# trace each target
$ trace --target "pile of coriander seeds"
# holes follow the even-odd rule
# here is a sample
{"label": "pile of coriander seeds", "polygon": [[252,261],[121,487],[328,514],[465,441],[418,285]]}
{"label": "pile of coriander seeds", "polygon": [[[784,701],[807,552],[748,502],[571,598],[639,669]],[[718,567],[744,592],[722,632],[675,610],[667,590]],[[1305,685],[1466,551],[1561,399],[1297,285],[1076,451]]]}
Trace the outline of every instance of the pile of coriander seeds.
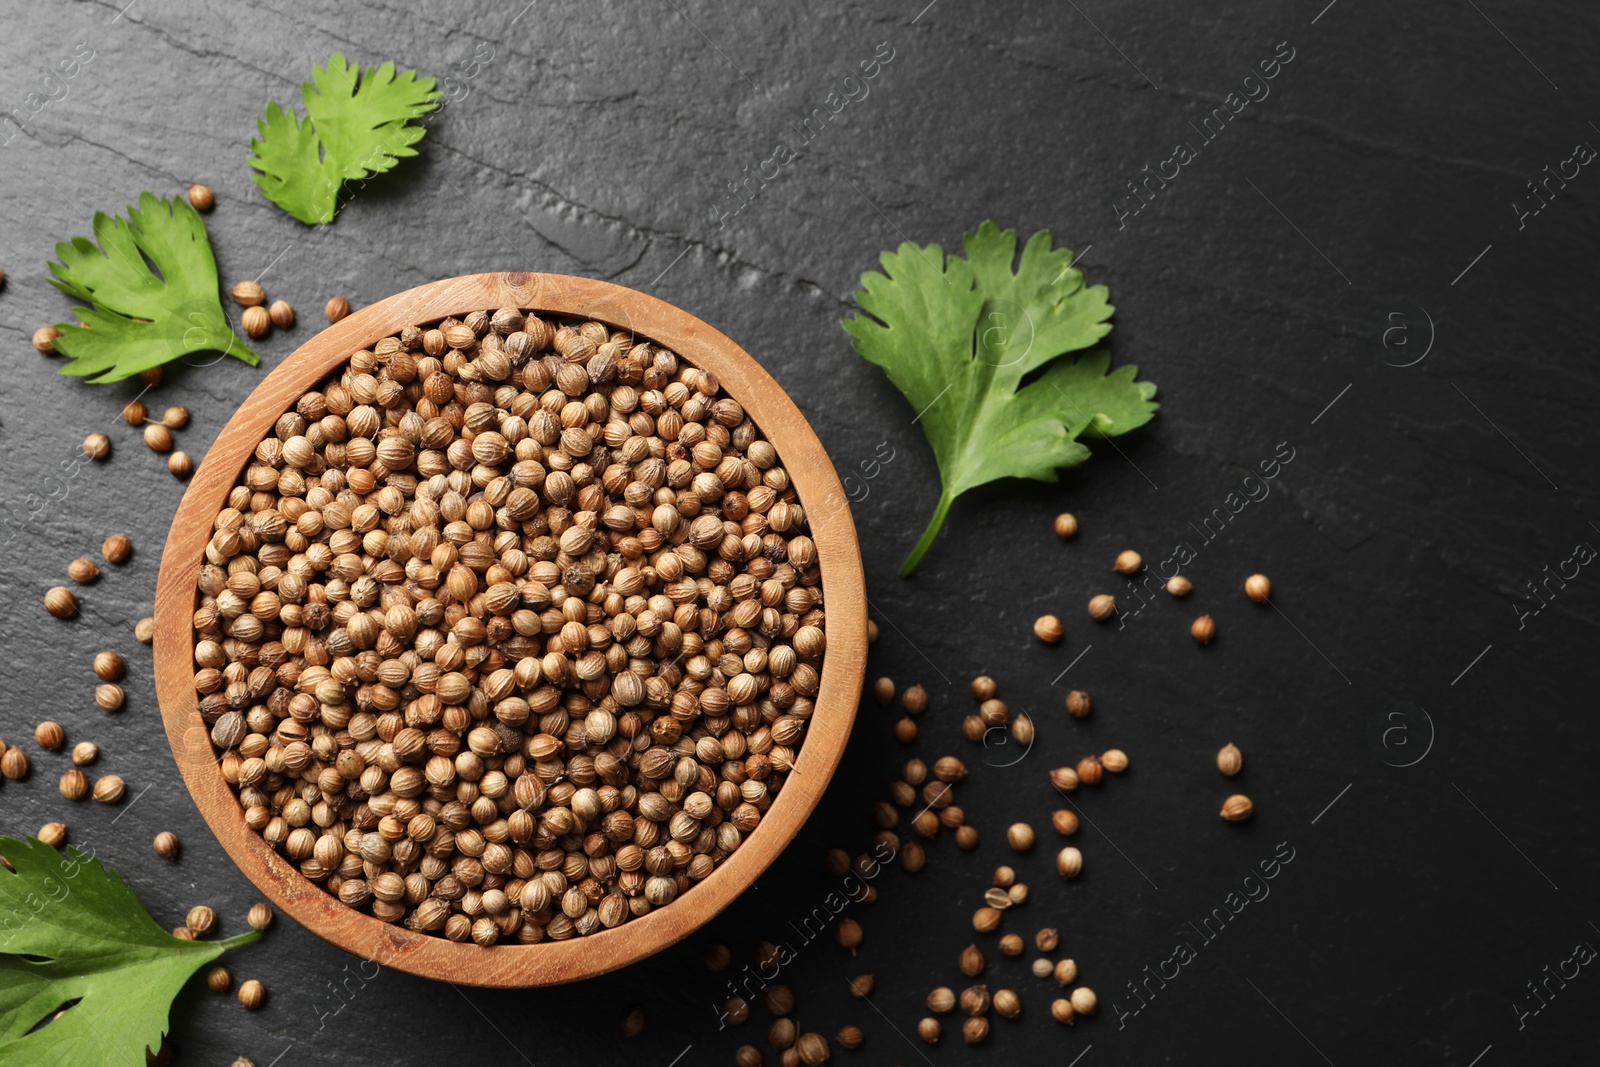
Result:
{"label": "pile of coriander seeds", "polygon": [[592,321],[554,322],[512,307],[406,329],[352,355],[347,365],[277,420],[218,514],[198,582],[194,686],[226,779],[236,786],[246,821],[315,884],[376,918],[459,941],[529,943],[595,933],[673,902],[741,845],[785,785],[812,713],[826,642],[819,565],[802,506],[774,448],[712,375],[658,346]]}

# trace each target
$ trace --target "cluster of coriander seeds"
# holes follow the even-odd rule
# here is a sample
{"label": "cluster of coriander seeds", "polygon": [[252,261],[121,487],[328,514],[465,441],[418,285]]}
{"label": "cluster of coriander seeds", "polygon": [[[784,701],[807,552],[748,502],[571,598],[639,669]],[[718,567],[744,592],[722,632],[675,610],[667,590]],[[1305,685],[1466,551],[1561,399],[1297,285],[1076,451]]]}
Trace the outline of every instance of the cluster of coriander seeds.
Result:
{"label": "cluster of coriander seeds", "polygon": [[528,943],[594,933],[673,902],[743,843],[784,786],[812,713],[826,643],[819,566],[803,508],[774,448],[712,375],[663,348],[592,321],[554,322],[512,307],[406,329],[352,355],[347,365],[275,422],[217,517],[198,581],[194,687],[226,780],[236,786],[247,824],[331,895],[382,920],[459,941]]}

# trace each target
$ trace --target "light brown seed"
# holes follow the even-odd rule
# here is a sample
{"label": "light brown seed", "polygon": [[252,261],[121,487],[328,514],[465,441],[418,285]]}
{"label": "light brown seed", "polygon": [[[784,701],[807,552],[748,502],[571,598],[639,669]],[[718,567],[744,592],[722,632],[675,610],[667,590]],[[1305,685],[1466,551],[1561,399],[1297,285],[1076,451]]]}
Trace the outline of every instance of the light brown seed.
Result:
{"label": "light brown seed", "polygon": [[1031,826],[1022,822],[1017,822],[1008,827],[1006,835],[1007,843],[1015,852],[1026,852],[1033,847],[1035,840],[1034,832]]}
{"label": "light brown seed", "polygon": [[1026,713],[1018,715],[1011,723],[1010,731],[1013,740],[1025,747],[1031,745],[1035,738],[1035,729],[1032,719]]}
{"label": "light brown seed", "polygon": [[1056,516],[1053,526],[1056,536],[1064,541],[1074,538],[1078,531],[1078,521],[1072,513],[1062,513]]}
{"label": "light brown seed", "polygon": [[1035,959],[1031,965],[1031,971],[1034,977],[1041,979],[1048,978],[1053,972],[1054,963],[1047,958],[1041,957]]}
{"label": "light brown seed", "polygon": [[124,704],[125,695],[121,686],[108,682],[95,687],[95,703],[103,710],[110,712],[118,711]]}
{"label": "light brown seed", "polygon": [[1237,746],[1230,742],[1218,751],[1216,758],[1216,766],[1219,772],[1226,776],[1231,777],[1238,774],[1242,769],[1242,752]]}
{"label": "light brown seed", "polygon": [[214,931],[216,924],[216,917],[213,909],[205,905],[195,905],[189,909],[186,915],[185,924],[197,939],[204,938]]}
{"label": "light brown seed", "polygon": [[178,450],[170,453],[167,459],[167,465],[169,472],[175,477],[181,480],[189,477],[193,470],[193,462],[190,456],[184,451]]}
{"label": "light brown seed", "polygon": [[89,584],[98,579],[100,572],[98,567],[93,561],[86,558],[80,558],[72,561],[68,566],[67,571],[69,578],[80,584]]}
{"label": "light brown seed", "polygon": [[1100,784],[1103,776],[1103,767],[1097,756],[1089,755],[1080,760],[1076,769],[1077,778],[1081,784],[1092,787]]}
{"label": "light brown seed", "polygon": [[851,991],[853,996],[862,997],[870,997],[874,990],[875,983],[873,974],[861,974],[851,980]]}
{"label": "light brown seed", "polygon": [[1079,784],[1079,777],[1076,770],[1071,767],[1059,767],[1051,770],[1050,775],[1052,786],[1060,792],[1070,792],[1076,790]]}
{"label": "light brown seed", "polygon": [[17,780],[25,778],[29,771],[29,762],[27,756],[20,748],[12,747],[0,754],[0,772],[6,779]]}
{"label": "light brown seed", "polygon": [[212,991],[220,994],[228,992],[232,984],[231,972],[225,966],[215,966],[208,970],[206,976],[206,983]]}
{"label": "light brown seed", "polygon": [[61,332],[54,326],[45,326],[37,329],[32,336],[33,347],[41,354],[54,354],[56,350],[53,342],[61,336]]}
{"label": "light brown seed", "polygon": [[257,902],[250,907],[247,917],[247,922],[253,929],[264,931],[273,923],[274,914],[271,908],[263,902]]}
{"label": "light brown seed", "polygon": [[958,847],[964,851],[972,851],[979,845],[979,834],[975,827],[968,825],[962,825],[955,830],[955,840]]}
{"label": "light brown seed", "polygon": [[107,682],[115,682],[121,680],[125,674],[125,664],[123,658],[117,653],[110,651],[103,651],[96,654],[93,661],[93,670],[96,676]]}
{"label": "light brown seed", "polygon": [[1081,852],[1075,847],[1069,846],[1062,849],[1057,855],[1056,862],[1058,873],[1063,879],[1068,880],[1076,878],[1082,871],[1083,859]]}
{"label": "light brown seed", "polygon": [[821,1033],[807,1032],[799,1035],[795,1046],[801,1063],[808,1067],[819,1067],[828,1060],[830,1052],[827,1040]]}
{"label": "light brown seed", "polygon": [[874,697],[880,705],[887,706],[893,701],[895,693],[895,684],[891,678],[885,676],[877,678],[873,686]]}
{"label": "light brown seed", "polygon": [[1077,1015],[1091,1015],[1095,1013],[1097,1006],[1097,997],[1093,990],[1086,986],[1079,986],[1072,991],[1070,998],[1073,1010]]}
{"label": "light brown seed", "polygon": [[1214,621],[1210,615],[1202,615],[1191,624],[1191,635],[1202,647],[1207,645],[1215,638],[1216,626]]}
{"label": "light brown seed", "polygon": [[997,691],[997,684],[991,676],[981,675],[971,679],[970,688],[974,699],[981,702],[995,698]]}
{"label": "light brown seed", "polygon": [[268,310],[273,325],[282,330],[290,329],[295,323],[295,313],[293,307],[286,300],[278,299],[271,303]]}
{"label": "light brown seed", "polygon": [[1060,987],[1065,988],[1071,985],[1076,981],[1078,974],[1078,969],[1074,959],[1070,958],[1063,958],[1056,963],[1054,971],[1054,979]]}
{"label": "light brown seed", "polygon": [[241,983],[238,992],[238,999],[241,1005],[247,1010],[254,1011],[262,1006],[266,998],[266,991],[261,982],[251,979]]}
{"label": "light brown seed", "polygon": [[1075,1025],[1074,1012],[1069,998],[1058,998],[1052,1001],[1050,1010],[1052,1018],[1057,1022],[1066,1025]]}
{"label": "light brown seed", "polygon": [[89,793],[89,785],[87,777],[78,768],[71,768],[62,774],[58,783],[58,788],[61,796],[70,801],[80,801]]}
{"label": "light brown seed", "polygon": [[85,740],[75,744],[71,753],[71,759],[74,765],[80,767],[92,764],[98,759],[99,751],[95,742]]}
{"label": "light brown seed", "polygon": [[153,617],[143,617],[135,624],[134,635],[137,641],[147,645],[152,643],[155,630],[155,622]]}
{"label": "light brown seed", "polygon": [[1091,699],[1088,693],[1081,690],[1073,690],[1068,693],[1065,702],[1065,706],[1069,715],[1078,718],[1083,718],[1089,715],[1091,708]]}
{"label": "light brown seed", "polygon": [[999,989],[992,995],[992,1005],[996,1013],[1006,1019],[1015,1019],[1019,1017],[1022,1011],[1022,1004],[1021,999],[1012,989]]}
{"label": "light brown seed", "polygon": [[1143,566],[1142,556],[1133,550],[1124,550],[1118,554],[1114,561],[1113,569],[1116,573],[1126,576],[1136,574]]}
{"label": "light brown seed", "polygon": [[1020,935],[1013,933],[1009,933],[999,938],[998,947],[1003,957],[1012,958],[1020,956],[1024,950],[1025,946],[1024,942]]}
{"label": "light brown seed", "polygon": [[160,386],[164,378],[164,373],[162,367],[158,365],[144,370],[139,373],[140,380],[148,387],[155,388]]}
{"label": "light brown seed", "polygon": [[36,835],[38,839],[53,847],[58,848],[66,841],[67,831],[65,824],[58,822],[50,822],[43,825]]}
{"label": "light brown seed", "polygon": [[112,449],[111,439],[104,433],[95,432],[86,436],[83,445],[83,450],[85,454],[95,461],[103,461],[110,457]]}
{"label": "light brown seed", "polygon": [[863,932],[859,922],[851,918],[846,918],[841,920],[836,928],[836,941],[840,946],[849,950],[853,956],[862,942]]}
{"label": "light brown seed", "polygon": [[1259,604],[1268,602],[1271,596],[1272,584],[1269,578],[1263,574],[1257,573],[1249,576],[1244,583],[1244,589],[1249,599]]}
{"label": "light brown seed", "polygon": [[986,984],[977,984],[968,987],[961,992],[958,1002],[963,1013],[972,1016],[985,1014],[990,1006],[990,997]]}
{"label": "light brown seed", "polygon": [[986,906],[975,910],[971,925],[980,933],[992,933],[999,927],[1002,918],[1001,913],[998,909]]}
{"label": "light brown seed", "polygon": [[1120,773],[1126,770],[1129,764],[1128,758],[1125,752],[1119,749],[1110,749],[1100,755],[1099,761],[1104,770],[1111,773]]}
{"label": "light brown seed", "polygon": [[1241,822],[1250,818],[1253,813],[1253,805],[1249,798],[1241,794],[1230,795],[1224,802],[1220,814],[1224,820],[1232,822]]}
{"label": "light brown seed", "polygon": [[169,831],[160,831],[153,840],[154,851],[162,858],[171,861],[177,858],[181,848],[179,840],[176,835]]}
{"label": "light brown seed", "polygon": [[986,1017],[980,1016],[968,1017],[963,1023],[962,1032],[964,1041],[969,1045],[981,1043],[988,1038],[990,1027]]}
{"label": "light brown seed", "polygon": [[77,600],[71,589],[61,586],[57,586],[48,589],[43,600],[47,610],[51,615],[61,619],[71,618],[77,611]]}
{"label": "light brown seed", "polygon": [[264,288],[256,280],[245,280],[237,283],[232,287],[231,294],[234,300],[241,306],[246,308],[261,305],[265,299]]}
{"label": "light brown seed", "polygon": [[269,312],[258,304],[245,308],[240,319],[241,327],[250,339],[260,339],[265,337],[270,331],[272,325]]}
{"label": "light brown seed", "polygon": [[121,417],[127,425],[135,427],[143,425],[147,418],[147,410],[145,405],[140,401],[136,399],[128,402],[121,411]]}
{"label": "light brown seed", "polygon": [[47,720],[37,724],[34,733],[35,742],[44,750],[53,752],[59,750],[65,742],[65,730],[58,722]]}
{"label": "light brown seed", "polygon": [[173,431],[185,428],[190,420],[190,413],[187,408],[179,406],[172,406],[167,408],[163,415],[162,424]]}
{"label": "light brown seed", "polygon": [[213,210],[215,199],[212,190],[204,184],[196,183],[190,185],[187,191],[187,198],[191,206],[198,212],[205,213]]}
{"label": "light brown seed", "polygon": [[101,548],[103,558],[110,563],[119,565],[125,563],[132,557],[132,543],[126,534],[116,533],[107,537],[103,542]]}
{"label": "light brown seed", "polygon": [[1175,598],[1182,598],[1188,595],[1192,590],[1192,584],[1189,579],[1181,575],[1175,575],[1166,582],[1165,588],[1168,593]]}
{"label": "light brown seed", "polygon": [[1088,607],[1089,614],[1095,621],[1105,621],[1111,617],[1115,609],[1115,598],[1109,594],[1097,594],[1090,599]]}
{"label": "light brown seed", "polygon": [[106,775],[95,781],[93,789],[93,798],[100,803],[113,804],[121,800],[125,791],[125,783],[121,777],[114,775]]}
{"label": "light brown seed", "polygon": [[1059,947],[1059,930],[1047,927],[1039,930],[1035,936],[1036,947],[1042,952],[1053,952]]}
{"label": "light brown seed", "polygon": [[324,309],[325,316],[330,324],[338,322],[350,313],[350,305],[347,299],[341,296],[336,296],[329,299],[326,303]]}
{"label": "light brown seed", "polygon": [[910,744],[916,740],[918,730],[915,720],[907,716],[897,720],[895,727],[895,737],[901,744]]}
{"label": "light brown seed", "polygon": [[986,964],[984,953],[974,944],[970,944],[961,953],[958,960],[958,965],[962,974],[968,977],[976,977],[982,973]]}
{"label": "light brown seed", "polygon": [[928,695],[926,689],[919,684],[914,684],[906,689],[901,697],[902,705],[908,714],[917,715],[925,711],[928,706]]}
{"label": "light brown seed", "polygon": [[937,1019],[930,1017],[924,1017],[917,1025],[917,1036],[926,1043],[931,1045],[938,1044],[942,1036],[942,1026]]}
{"label": "light brown seed", "polygon": [[143,431],[143,438],[147,446],[154,451],[161,453],[169,452],[173,446],[173,439],[171,431],[162,423],[154,422],[145,423]]}
{"label": "light brown seed", "polygon": [[1067,809],[1059,809],[1052,814],[1052,826],[1055,831],[1062,836],[1071,836],[1077,833],[1079,826],[1079,819],[1076,813]]}
{"label": "light brown seed", "polygon": [[1060,619],[1054,615],[1046,614],[1036,619],[1033,625],[1034,635],[1040,640],[1049,644],[1059,643],[1064,635],[1064,628]]}
{"label": "light brown seed", "polygon": [[836,1039],[840,1046],[848,1050],[859,1049],[864,1042],[864,1033],[859,1027],[852,1025],[847,1025],[840,1028],[836,1035]]}

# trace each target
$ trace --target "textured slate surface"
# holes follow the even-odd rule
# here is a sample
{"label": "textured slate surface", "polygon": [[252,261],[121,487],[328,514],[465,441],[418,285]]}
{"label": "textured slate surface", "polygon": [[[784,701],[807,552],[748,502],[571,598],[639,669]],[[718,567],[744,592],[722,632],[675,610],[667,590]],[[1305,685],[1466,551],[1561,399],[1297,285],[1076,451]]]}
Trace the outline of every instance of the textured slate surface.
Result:
{"label": "textured slate surface", "polygon": [[[794,850],[712,928],[745,961],[758,937],[786,941],[803,1026],[867,1031],[859,1062],[1300,1063],[1591,1062],[1595,981],[1565,959],[1594,942],[1593,645],[1599,615],[1588,569],[1517,607],[1582,542],[1595,543],[1592,248],[1600,223],[1587,170],[1536,203],[1525,183],[1594,142],[1593,12],[1580,3],[1240,4],[895,5],[515,4],[8,2],[0,51],[0,131],[0,322],[9,354],[0,385],[0,503],[11,520],[0,556],[0,734],[15,741],[52,716],[131,783],[122,808],[70,807],[52,788],[65,757],[37,756],[31,780],[0,785],[0,828],[19,834],[55,818],[124,873],[163,923],[206,901],[237,931],[254,893],[209,839],[177,778],[131,623],[149,610],[163,532],[182,490],[116,415],[137,386],[90,387],[60,378],[27,338],[70,306],[42,280],[53,241],[87,232],[91,215],[202,179],[218,192],[209,225],[225,279],[255,277],[300,308],[302,325],[261,345],[270,366],[311,333],[330,294],[362,304],[427,279],[489,269],[551,270],[608,278],[674,300],[741,341],[793,393],[837,463],[870,491],[855,505],[882,637],[870,668],[933,693],[915,749],[893,742],[890,713],[865,709],[844,772]],[[963,498],[914,581],[894,574],[936,498],[936,472],[908,406],[837,330],[858,274],[904,237],[948,246],[989,216],[1027,232],[1050,227],[1118,306],[1113,352],[1161,385],[1161,416],[1055,486],[1004,484]],[[536,993],[456,990],[367,967],[286,923],[230,961],[272,994],[259,1014],[195,988],[178,1001],[172,1038],[180,1064],[460,1062],[726,1064],[741,1041],[765,1045],[766,1016],[720,1033],[713,1005],[726,991],[697,961],[704,937],[605,980]],[[417,159],[372,183],[329,228],[308,230],[263,201],[248,180],[244,148],[267,98],[285,101],[330,50],[457,80]],[[1023,992],[1026,1013],[979,1048],[907,1042],[929,986],[949,982],[1009,821],[1036,824],[1042,847],[1014,861],[1034,891],[1007,929],[1059,926],[1103,1012],[1069,1031],[1047,1020],[1048,991],[1010,960],[984,980]],[[985,838],[970,858],[939,841],[923,874],[884,873],[857,960],[796,928],[837,884],[820,871],[820,849],[866,841],[865,810],[909,753],[958,752],[976,769],[959,800]],[[1196,549],[1191,600],[1154,603],[1120,629],[1092,625],[1081,607],[1128,545],[1159,563],[1182,540]],[[1133,771],[1079,796],[1086,874],[1068,887],[1051,871],[1047,767],[1116,744],[1132,754]],[[894,58],[752,203],[718,225],[726,191],[883,43]],[[230,361],[173,374],[152,400],[194,410],[180,445],[198,455],[263,373]],[[957,729],[979,670],[1040,723],[1034,752],[968,746]],[[42,613],[41,592],[113,529],[130,532],[138,554],[84,594],[84,619],[63,625]],[[1212,752],[1229,739],[1245,749],[1254,822],[1225,826]],[[1284,842],[1295,858],[1212,940],[1195,928]],[[129,656],[128,709],[112,718],[92,707],[89,659],[102,647]],[[1209,541],[1193,530],[1285,442],[1294,459]],[[1294,55],[1219,134],[1199,128],[1261,62]],[[1135,216],[1126,182],[1162,169],[1181,140],[1194,154]],[[113,462],[62,473],[91,430],[114,437]],[[1278,610],[1250,605],[1237,590],[1253,569],[1274,576]],[[1045,609],[1068,620],[1064,646],[1041,648],[1027,627]],[[1197,612],[1214,614],[1222,637],[1202,653],[1185,633]],[[1069,685],[1093,691],[1095,715],[1077,723],[1060,711]],[[149,839],[169,827],[186,843],[176,868],[155,859]],[[1063,507],[1081,516],[1083,535],[1064,547],[1048,531]],[[629,1004],[646,1007],[646,1034],[625,1041],[616,1023]],[[875,973],[873,1006],[848,997],[846,976]],[[93,53],[70,80],[45,77],[81,46]],[[895,458],[863,477],[880,445]],[[1185,938],[1194,959],[1166,963]]]}

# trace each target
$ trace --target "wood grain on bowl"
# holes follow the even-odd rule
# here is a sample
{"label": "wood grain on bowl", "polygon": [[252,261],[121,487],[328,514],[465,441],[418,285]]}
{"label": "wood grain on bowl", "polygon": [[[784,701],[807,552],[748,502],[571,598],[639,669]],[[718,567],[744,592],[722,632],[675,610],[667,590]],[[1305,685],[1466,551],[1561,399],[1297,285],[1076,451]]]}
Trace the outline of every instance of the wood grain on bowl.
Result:
{"label": "wood grain on bowl", "polygon": [[[471,985],[520,987],[553,984],[598,975],[662,950],[695,930],[727,906],[777,858],[814,808],[838,763],[853,723],[866,657],[866,604],[859,550],[846,498],[826,453],[797,408],[771,377],[738,345],[699,319],[658,299],[610,283],[540,273],[500,273],[448,279],[406,291],[347,316],[304,344],[265,379],[231,418],[202,462],[177,511],[165,546],[157,588],[155,654],[157,690],[168,737],[187,787],[221,845],[250,880],[289,917],[350,952],[409,973]],[[277,417],[358,351],[403,328],[506,305],[551,315],[589,317],[660,344],[716,376],[776,449],[804,506],[821,569],[828,639],[819,692],[794,771],[755,831],[706,878],[673,902],[612,929],[566,940],[484,948],[413,931],[348,907],[309,880],[247,825],[237,796],[221,772],[193,687],[195,585],[215,518],[260,441],[270,434]]]}

